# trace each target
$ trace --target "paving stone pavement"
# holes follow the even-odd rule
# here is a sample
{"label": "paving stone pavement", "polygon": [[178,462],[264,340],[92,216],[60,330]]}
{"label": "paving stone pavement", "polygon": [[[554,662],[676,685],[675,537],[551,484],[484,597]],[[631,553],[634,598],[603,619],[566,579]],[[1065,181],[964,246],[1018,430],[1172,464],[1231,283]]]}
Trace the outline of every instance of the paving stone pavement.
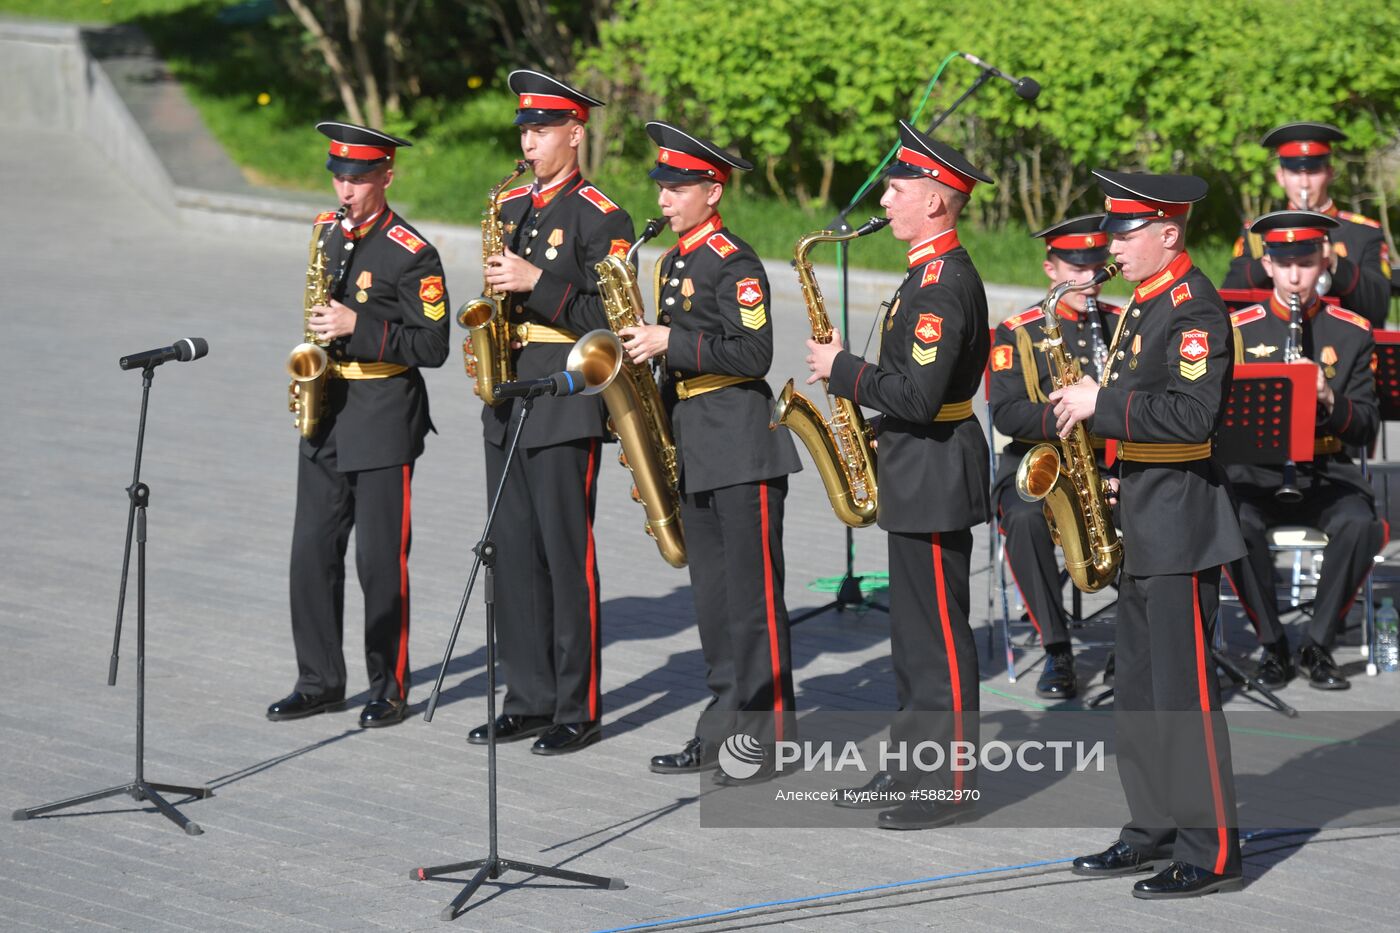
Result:
{"label": "paving stone pavement", "polygon": [[[118,370],[117,356],[195,334],[210,340],[208,359],[156,371],[143,478],[151,486],[147,778],[212,787],[214,798],[180,805],[206,832],[186,837],[153,810],[119,797],[33,821],[0,823],[0,930],[443,930],[437,914],[459,885],[409,881],[409,869],[485,854],[485,752],[463,741],[483,716],[485,674],[480,601],[473,601],[435,720],[364,733],[354,726],[361,696],[343,712],[274,725],[262,713],[295,679],[285,597],[297,446],[285,408],[284,354],[299,338],[305,230],[253,241],[171,226],[74,136],[28,132],[21,138],[0,128],[0,168],[10,220],[0,230],[7,351],[1,464],[8,482],[0,556],[0,623],[7,674],[0,683],[0,796],[15,809],[126,781],[132,775],[135,617],[128,611],[117,688],[105,686],[141,378]],[[685,574],[665,567],[644,535],[623,469],[606,465],[596,521],[605,604],[605,741],[579,754],[543,761],[518,744],[501,748],[501,851],[510,857],[626,879],[626,891],[595,891],[514,876],[486,887],[460,929],[591,931],[908,880],[1064,859],[1111,841],[1115,830],[774,831],[701,829],[697,819],[700,782],[648,774],[645,759],[686,739],[706,693]],[[1076,880],[1062,862],[787,905],[705,921],[698,928],[822,930],[1187,928],[1366,929],[1391,921],[1376,871],[1400,857],[1397,831],[1374,827],[1250,844],[1243,893],[1171,905],[1134,901],[1125,882]],[[416,472],[412,659],[415,711],[421,711],[457,606],[486,499],[474,402],[457,355],[427,376],[438,430]],[[799,703],[804,707],[888,709],[894,703],[884,617],[846,613],[809,620],[793,634]],[[843,567],[843,539],[810,466],[791,484],[786,543],[788,606],[796,612],[826,599],[805,585]],[[786,268],[772,268],[781,342],[772,382],[800,374],[806,325]],[[1304,709],[1395,708],[1397,678],[1358,679],[1349,694],[1323,695],[1295,683],[1284,696]],[[988,710],[1035,706],[1032,675],[1010,686],[997,664],[985,665],[983,703]],[[364,684],[357,588],[347,587],[347,653],[352,687]],[[884,570],[883,536],[871,530],[856,534],[858,570]],[[476,269],[448,268],[448,284],[457,303],[480,285]],[[975,624],[986,625],[982,575],[974,579]],[[1096,674],[1103,650],[1082,653],[1081,674]]]}

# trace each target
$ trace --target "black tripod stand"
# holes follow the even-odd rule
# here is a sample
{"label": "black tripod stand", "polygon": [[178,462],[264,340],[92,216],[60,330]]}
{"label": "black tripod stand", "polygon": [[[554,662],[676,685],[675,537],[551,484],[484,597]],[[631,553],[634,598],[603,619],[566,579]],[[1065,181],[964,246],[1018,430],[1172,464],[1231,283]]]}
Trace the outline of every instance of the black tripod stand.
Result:
{"label": "black tripod stand", "polygon": [[208,788],[172,785],[146,781],[144,773],[145,647],[145,580],[147,531],[146,518],[150,495],[149,486],[139,481],[149,396],[156,363],[143,368],[142,396],[132,484],[125,489],[130,500],[112,653],[109,668],[108,686],[115,685],[121,629],[126,596],[134,527],[137,547],[137,644],[135,773],[131,782],[35,807],[15,810],[11,819],[21,821],[54,811],[126,793],[138,801],[149,801],[164,815],[190,835],[202,834],[201,826],[187,819],[157,791],[203,799],[213,795]]}
{"label": "black tripod stand", "polygon": [[570,871],[501,857],[498,850],[496,724],[496,626],[494,597],[496,548],[489,536],[504,487],[507,482],[526,418],[533,405],[533,397],[522,397],[514,430],[507,452],[501,476],[493,496],[485,525],[478,543],[473,549],[475,558],[440,669],[424,715],[425,721],[431,721],[479,569],[485,567],[484,594],[487,660],[488,800],[489,851],[485,857],[451,864],[413,869],[409,876],[411,880],[425,880],[475,869],[473,877],[440,914],[440,919],[451,920],[457,917],[468,900],[488,878],[494,880],[508,871],[575,882],[591,887],[620,890],[626,887],[622,880]]}

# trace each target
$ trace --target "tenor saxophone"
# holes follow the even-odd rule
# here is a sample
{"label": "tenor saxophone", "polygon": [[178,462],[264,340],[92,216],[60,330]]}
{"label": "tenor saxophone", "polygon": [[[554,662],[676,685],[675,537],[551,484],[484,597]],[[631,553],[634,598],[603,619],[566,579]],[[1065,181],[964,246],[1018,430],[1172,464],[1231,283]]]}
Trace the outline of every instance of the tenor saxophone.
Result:
{"label": "tenor saxophone", "polygon": [[[1114,581],[1122,560],[1122,545],[1112,521],[1108,498],[1110,491],[1107,481],[1101,478],[1087,428],[1082,421],[1057,445],[1049,443],[1038,444],[1025,455],[1016,472],[1016,490],[1024,501],[1041,502],[1054,541],[1062,549],[1067,574],[1078,589],[1093,594]],[[1082,375],[1075,359],[1065,347],[1055,310],[1065,292],[1086,290],[1117,275],[1118,265],[1109,263],[1086,283],[1076,285],[1068,282],[1056,285],[1041,304],[1045,345],[1054,390],[1078,383]]]}
{"label": "tenor saxophone", "polygon": [[[467,375],[475,379],[475,392],[486,405],[496,405],[496,385],[516,379],[512,358],[508,301],[506,293],[494,289],[484,282],[482,295],[465,302],[459,309],[456,316],[458,323],[469,332],[463,343],[464,364]],[[511,172],[489,191],[481,226],[483,274],[489,260],[504,253],[504,235],[500,214],[499,196],[530,167],[528,161],[518,160]]]}
{"label": "tenor saxophone", "polygon": [[308,439],[315,436],[325,411],[326,399],[325,385],[329,366],[329,357],[325,349],[326,344],[311,330],[310,320],[313,307],[327,305],[331,297],[333,279],[325,249],[327,238],[344,217],[348,208],[342,204],[331,223],[314,229],[310,240],[304,299],[303,322],[304,327],[303,342],[292,349],[286,362],[286,369],[290,378],[288,389],[288,409],[294,416],[294,423],[301,436]]}
{"label": "tenor saxophone", "polygon": [[[878,503],[876,456],[871,432],[858,406],[853,401],[828,395],[831,417],[827,420],[806,397],[795,391],[794,382],[790,378],[775,402],[770,426],[773,430],[780,424],[788,426],[803,442],[816,465],[837,518],[851,527],[866,527],[876,520]],[[822,229],[805,235],[794,244],[794,260],[814,340],[819,343],[830,343],[832,330],[820,288],[807,255],[816,243],[846,241],[867,235],[884,227],[889,221],[885,218],[872,218],[858,229],[845,233]]]}
{"label": "tenor saxophone", "polygon": [[584,371],[586,383],[600,391],[609,413],[609,426],[622,443],[619,462],[633,474],[632,498],[644,506],[647,518],[645,531],[655,540],[662,558],[673,567],[685,567],[687,560],[679,509],[678,472],[676,449],[667,416],[650,365],[630,362],[616,331],[643,323],[643,304],[636,275],[635,256],[640,247],[662,229],[662,219],[650,220],[624,258],[610,254],[595,266],[610,331],[596,330],[580,339],[571,352],[567,369]]}

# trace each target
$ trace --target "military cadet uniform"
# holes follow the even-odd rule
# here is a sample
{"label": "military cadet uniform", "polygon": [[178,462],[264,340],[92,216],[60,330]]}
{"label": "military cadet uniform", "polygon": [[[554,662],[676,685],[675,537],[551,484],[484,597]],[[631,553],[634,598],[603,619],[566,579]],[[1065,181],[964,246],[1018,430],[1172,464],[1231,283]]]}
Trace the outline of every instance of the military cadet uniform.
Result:
{"label": "military cadet uniform", "polygon": [[[972,411],[989,352],[988,312],[983,283],[952,226],[907,249],[907,271],[881,322],[881,347],[875,365],[845,350],[836,356],[830,372],[829,392],[883,413],[878,428],[880,491],[877,524],[888,532],[889,599],[892,657],[901,711],[891,727],[891,741],[910,748],[922,741],[976,741],[979,680],[977,652],[969,622],[972,527],[990,519],[988,449],[983,431]],[[933,179],[965,193],[991,180],[954,150],[899,121],[900,147],[889,173],[895,177]],[[892,829],[928,828],[958,817],[956,805],[910,802],[880,814],[879,826]],[[970,791],[973,773],[944,770],[917,778],[910,773],[901,780],[935,790]]]}
{"label": "military cadet uniform", "polygon": [[[1212,457],[1212,439],[1226,402],[1232,367],[1229,315],[1213,285],[1183,250],[1165,267],[1139,283],[1120,319],[1089,428],[1094,435],[1119,441],[1120,511],[1124,549],[1117,616],[1115,709],[1120,775],[1132,816],[1116,844],[1104,853],[1075,860],[1075,872],[1088,875],[1124,874],[1149,868],[1151,860],[1170,857],[1171,867],[1133,889],[1140,898],[1191,896],[1238,884],[1240,857],[1229,743],[1224,724],[1209,643],[1209,625],[1218,605],[1219,566],[1245,553],[1223,469]],[[1153,175],[1094,170],[1107,199],[1104,228],[1113,233],[1128,232],[1161,218],[1185,217],[1190,203],[1205,197],[1207,183],[1193,176]]]}
{"label": "military cadet uniform", "polygon": [[[1313,208],[1339,221],[1328,232],[1336,262],[1326,294],[1340,298],[1345,307],[1354,309],[1377,327],[1383,327],[1388,316],[1392,289],[1392,274],[1387,245],[1379,222],[1356,213],[1341,211],[1329,199]],[[1312,169],[1326,165],[1330,160],[1331,143],[1346,139],[1346,135],[1334,126],[1318,123],[1292,123],[1277,128],[1264,137],[1262,145],[1276,149],[1282,166],[1294,170]],[[1272,289],[1273,285],[1262,264],[1264,245],[1259,235],[1252,233],[1248,224],[1234,245],[1234,255],[1222,287]]]}
{"label": "military cadet uniform", "polygon": [[[1281,623],[1274,590],[1274,562],[1265,533],[1270,525],[1303,523],[1319,527],[1328,537],[1311,620],[1299,656],[1310,673],[1310,684],[1320,689],[1342,689],[1350,685],[1329,654],[1343,620],[1382,543],[1384,528],[1375,515],[1373,490],[1350,452],[1374,441],[1379,425],[1379,406],[1371,367],[1375,350],[1369,321],[1351,311],[1327,306],[1313,293],[1302,310],[1301,356],[1319,365],[1336,398],[1331,413],[1318,404],[1314,461],[1296,466],[1296,484],[1303,501],[1283,504],[1275,495],[1283,482],[1283,466],[1231,464],[1227,470],[1239,504],[1239,520],[1250,553],[1225,569],[1266,650],[1259,675],[1265,684],[1279,687],[1294,675],[1288,643]],[[1290,327],[1290,309],[1276,291],[1269,302],[1233,312],[1235,363],[1284,362]],[[1259,218],[1250,231],[1262,238],[1271,256],[1305,255],[1316,250],[1337,221],[1323,214],[1284,210]]]}
{"label": "military cadet uniform", "polygon": [[[496,739],[509,742],[542,733],[531,750],[542,755],[575,751],[599,739],[601,636],[599,573],[593,526],[602,443],[608,436],[604,406],[597,395],[546,399],[535,405],[525,423],[515,464],[502,495],[494,537],[498,548],[496,600],[501,657],[507,686]],[[542,379],[565,370],[571,345],[588,330],[608,327],[593,268],[610,252],[624,254],[634,238],[630,216],[576,170],[547,187],[524,185],[499,196],[506,247],[543,271],[533,292],[509,294],[510,320],[522,348],[512,354],[517,380]],[[516,124],[548,124],[567,119],[587,121],[589,109],[603,104],[552,78],[529,70],[510,74],[509,87],[520,96]],[[482,410],[489,497],[499,485],[516,404],[502,402]],[[469,741],[485,743],[486,725],[472,731]]]}
{"label": "military cadet uniform", "polygon": [[[713,213],[658,259],[659,323],[669,327],[662,391],[678,452],[681,512],[695,613],[712,699],[692,738],[679,753],[653,756],[650,767],[657,773],[686,773],[714,768],[719,745],[738,731],[767,742],[791,738],[794,707],[782,537],[787,475],[802,469],[789,430],[768,428],[774,397],[765,379],[773,357],[773,325],[768,278],[757,254]],[[660,150],[650,177],[663,184],[726,183],[733,169],[752,170],[749,161],[667,123],[651,122],[646,129]]]}
{"label": "military cadet uniform", "polygon": [[[417,368],[441,366],[448,354],[448,298],[439,253],[401,215],[387,206],[356,228],[326,212],[315,219],[333,275],[332,296],[358,313],[353,334],[332,341],[326,385],[327,410],[316,435],[300,441],[297,500],[290,570],[292,628],[300,673],[293,694],[268,708],[270,720],[297,718],[340,704],[346,692],[346,670],[342,652],[344,559],[352,527],[355,533],[357,570],[365,604],[365,645],[370,701],[359,719],[362,726],[380,726],[402,721],[410,682],[408,561],[411,539],[411,477],[431,424],[426,387]],[[393,161],[394,149],[411,143],[367,128],[324,122],[317,128],[331,139],[327,169],[338,174],[361,174]]]}
{"label": "military cadet uniform", "polygon": [[[1075,697],[1077,690],[1056,550],[1041,502],[1027,502],[1016,493],[1015,478],[1022,458],[1038,443],[1058,441],[1049,393],[1053,391],[1052,374],[1043,351],[1042,310],[1038,305],[1002,322],[996,329],[990,364],[990,413],[997,430],[1013,438],[1002,451],[992,493],[1009,568],[1047,655],[1036,693],[1051,700]],[[1078,362],[1081,372],[1097,380],[1098,367],[1121,310],[1115,305],[1093,301],[1081,312],[1062,301],[1055,310],[1065,345]],[[1108,234],[1097,229],[1103,215],[1095,214],[1064,221],[1033,235],[1046,241],[1047,253],[1079,266],[1100,266],[1108,260]]]}

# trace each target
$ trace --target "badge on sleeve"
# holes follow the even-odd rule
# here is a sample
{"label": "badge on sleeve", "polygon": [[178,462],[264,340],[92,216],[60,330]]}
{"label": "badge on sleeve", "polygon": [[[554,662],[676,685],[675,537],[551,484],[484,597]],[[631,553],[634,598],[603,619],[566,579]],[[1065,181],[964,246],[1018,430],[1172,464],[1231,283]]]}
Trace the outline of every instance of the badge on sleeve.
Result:
{"label": "badge on sleeve", "polygon": [[1180,374],[1184,380],[1196,381],[1207,373],[1208,341],[1208,334],[1201,330],[1187,330],[1182,333],[1179,351],[1183,361],[1180,365]]}
{"label": "badge on sleeve", "polygon": [[420,278],[419,296],[422,302],[423,310],[426,317],[434,321],[440,320],[446,313],[444,297],[445,289],[442,276],[428,276]]}
{"label": "badge on sleeve", "polygon": [[919,316],[913,331],[915,341],[912,345],[911,355],[915,362],[922,366],[934,362],[937,356],[938,347],[931,344],[937,344],[941,337],[942,318],[932,314],[924,313]]}
{"label": "badge on sleeve", "polygon": [[1178,306],[1184,302],[1190,300],[1192,297],[1190,286],[1188,282],[1182,282],[1173,288],[1171,292],[1171,298],[1174,307]]}
{"label": "badge on sleeve", "polygon": [[766,323],[766,307],[760,281],[756,278],[751,277],[739,280],[736,285],[736,295],[739,306],[741,322],[747,328],[759,331]]}
{"label": "badge on sleeve", "polygon": [[1009,370],[1013,367],[1014,359],[1014,351],[1012,347],[1004,345],[994,347],[991,366],[993,372]]}

